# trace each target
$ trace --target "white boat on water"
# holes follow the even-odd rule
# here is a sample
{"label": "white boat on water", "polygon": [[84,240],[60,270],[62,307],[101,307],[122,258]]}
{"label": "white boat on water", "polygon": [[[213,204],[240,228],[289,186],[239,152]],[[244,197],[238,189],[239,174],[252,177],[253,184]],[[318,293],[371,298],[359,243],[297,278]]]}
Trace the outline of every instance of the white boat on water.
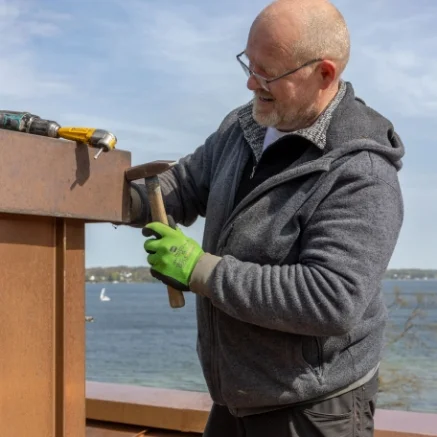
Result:
{"label": "white boat on water", "polygon": [[109,301],[111,300],[110,297],[105,295],[105,290],[106,292],[105,288],[102,288],[100,294],[100,301]]}

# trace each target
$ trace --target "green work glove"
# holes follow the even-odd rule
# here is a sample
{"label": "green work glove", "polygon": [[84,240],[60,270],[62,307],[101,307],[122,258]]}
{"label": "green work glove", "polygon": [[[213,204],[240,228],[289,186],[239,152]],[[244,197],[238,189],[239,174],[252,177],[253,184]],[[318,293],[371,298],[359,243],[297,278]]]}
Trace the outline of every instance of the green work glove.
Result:
{"label": "green work glove", "polygon": [[153,236],[156,238],[147,239],[143,246],[148,254],[147,260],[151,266],[151,275],[176,289],[183,291],[190,291],[189,284],[191,275],[199,259],[204,253],[199,244],[192,239],[184,235],[182,231],[177,227],[173,228],[159,222],[151,222],[144,227],[142,232],[146,237]]}

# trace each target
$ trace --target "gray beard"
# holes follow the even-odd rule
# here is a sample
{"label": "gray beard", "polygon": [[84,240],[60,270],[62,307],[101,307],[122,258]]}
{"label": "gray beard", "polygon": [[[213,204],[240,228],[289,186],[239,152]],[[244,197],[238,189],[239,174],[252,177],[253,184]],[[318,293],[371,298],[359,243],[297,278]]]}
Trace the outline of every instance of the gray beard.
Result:
{"label": "gray beard", "polygon": [[253,101],[252,115],[255,121],[260,125],[266,127],[274,127],[276,128],[280,125],[287,124],[286,131],[295,131],[310,126],[318,118],[318,113],[315,108],[311,107],[306,109],[300,109],[294,114],[286,114],[285,116],[281,116],[278,111],[274,109],[268,113],[264,114],[257,111],[257,105],[256,100]]}

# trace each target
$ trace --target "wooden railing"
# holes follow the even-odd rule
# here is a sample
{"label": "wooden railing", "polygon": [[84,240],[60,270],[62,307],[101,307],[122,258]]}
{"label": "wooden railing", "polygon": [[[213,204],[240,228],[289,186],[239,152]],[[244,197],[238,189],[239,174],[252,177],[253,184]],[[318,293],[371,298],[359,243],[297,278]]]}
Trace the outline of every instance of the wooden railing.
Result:
{"label": "wooden railing", "polygon": [[[130,437],[143,435],[147,437],[164,437],[179,436],[192,437],[201,435],[205,425],[212,402],[208,394],[203,393],[126,385],[92,382],[86,382],[86,401],[87,437]],[[375,421],[375,437],[424,437],[437,436],[437,414],[433,414],[399,411],[377,410]]]}

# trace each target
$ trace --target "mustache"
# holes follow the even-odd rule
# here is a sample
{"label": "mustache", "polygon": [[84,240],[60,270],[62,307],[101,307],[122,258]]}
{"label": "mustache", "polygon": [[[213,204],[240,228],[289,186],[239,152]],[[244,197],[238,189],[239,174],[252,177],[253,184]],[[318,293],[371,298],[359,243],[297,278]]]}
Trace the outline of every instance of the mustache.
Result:
{"label": "mustache", "polygon": [[274,101],[274,97],[271,94],[263,92],[260,92],[258,91],[253,93],[254,95],[254,97],[258,97],[269,99],[273,99]]}

